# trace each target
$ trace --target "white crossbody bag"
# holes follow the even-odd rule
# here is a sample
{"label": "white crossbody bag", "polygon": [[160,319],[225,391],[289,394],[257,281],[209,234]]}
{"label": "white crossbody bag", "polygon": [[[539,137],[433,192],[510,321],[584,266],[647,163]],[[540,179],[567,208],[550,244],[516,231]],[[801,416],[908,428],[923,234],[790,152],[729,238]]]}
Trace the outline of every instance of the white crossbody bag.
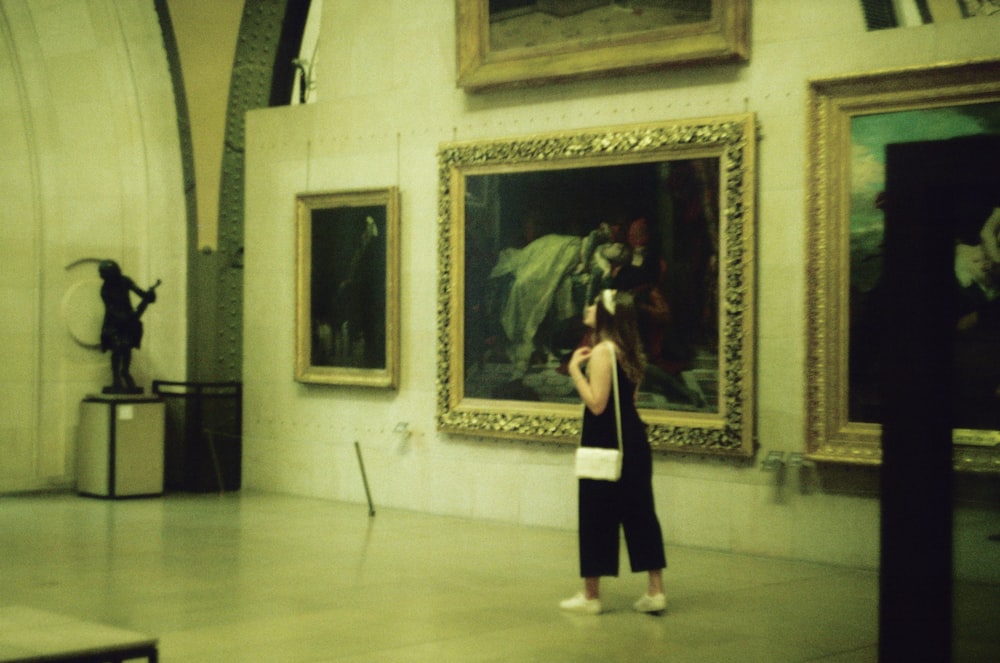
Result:
{"label": "white crossbody bag", "polygon": [[618,481],[621,475],[623,450],[622,449],[622,435],[618,377],[616,357],[616,352],[612,347],[612,379],[613,389],[612,396],[614,400],[617,438],[617,448],[611,448],[580,446],[576,449],[575,464],[575,473],[578,478],[612,481]]}

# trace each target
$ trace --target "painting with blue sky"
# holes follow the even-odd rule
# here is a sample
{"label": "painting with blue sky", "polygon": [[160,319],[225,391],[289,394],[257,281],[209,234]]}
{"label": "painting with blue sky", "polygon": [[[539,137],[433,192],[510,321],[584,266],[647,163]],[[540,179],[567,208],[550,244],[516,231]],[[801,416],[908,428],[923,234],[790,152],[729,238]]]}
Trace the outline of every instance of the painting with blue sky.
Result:
{"label": "painting with blue sky", "polygon": [[851,171],[850,230],[851,280],[852,290],[866,292],[875,285],[881,274],[881,259],[883,230],[883,215],[878,206],[879,197],[885,187],[885,146],[894,143],[940,140],[965,136],[988,134],[1000,134],[1000,103],[986,103],[854,116],[851,122]]}

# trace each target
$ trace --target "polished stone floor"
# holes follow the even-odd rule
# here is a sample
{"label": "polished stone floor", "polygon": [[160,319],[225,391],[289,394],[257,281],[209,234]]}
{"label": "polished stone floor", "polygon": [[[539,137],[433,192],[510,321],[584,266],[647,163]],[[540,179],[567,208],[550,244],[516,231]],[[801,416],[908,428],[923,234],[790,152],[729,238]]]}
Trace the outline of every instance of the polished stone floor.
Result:
{"label": "polished stone floor", "polygon": [[[556,605],[578,589],[574,532],[442,517],[382,508],[369,518],[367,506],[247,492],[224,495],[172,495],[162,498],[109,501],[67,494],[0,497],[0,605],[21,605],[158,636],[163,662],[456,661],[722,661],[851,663],[877,660],[877,572],[668,546],[668,612],[660,617],[632,613],[630,605],[644,589],[644,577],[628,573],[623,557],[623,576],[604,581],[605,614],[594,617],[563,614]],[[1000,610],[997,585],[972,582],[956,587],[956,661],[1000,660],[1000,640],[994,625]]]}

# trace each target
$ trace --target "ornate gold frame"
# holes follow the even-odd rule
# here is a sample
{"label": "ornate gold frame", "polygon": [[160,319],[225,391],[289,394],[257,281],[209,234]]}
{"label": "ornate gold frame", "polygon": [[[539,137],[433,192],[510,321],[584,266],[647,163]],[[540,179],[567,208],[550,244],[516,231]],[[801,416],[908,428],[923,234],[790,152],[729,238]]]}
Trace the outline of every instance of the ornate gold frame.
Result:
{"label": "ornate gold frame", "polygon": [[[1000,100],[1000,60],[991,60],[878,72],[810,81],[808,103],[808,184],[807,297],[808,315],[806,377],[807,391],[807,456],[818,461],[864,464],[881,463],[881,425],[849,420],[848,398],[850,263],[850,209],[852,150],[851,120],[860,116],[918,110],[935,109]],[[955,468],[973,471],[1000,471],[1000,431],[955,430]]]}
{"label": "ornate gold frame", "polygon": [[502,50],[491,50],[488,0],[456,0],[457,81],[459,86],[471,91],[510,86],[544,84],[559,80],[611,75],[628,71],[642,71],[664,66],[711,62],[744,61],[749,57],[750,0],[712,0],[712,19],[708,22],[623,34],[612,38],[594,34],[551,45]]}
{"label": "ornate gold frame", "polygon": [[[297,231],[295,380],[305,383],[386,388],[394,388],[398,385],[399,363],[399,193],[396,187],[332,192],[297,194],[295,205]],[[325,321],[314,320],[314,287],[323,287],[331,301],[343,302],[332,297],[342,273],[315,274],[314,252],[321,251],[330,257],[326,264],[347,268],[348,263],[374,262],[381,274],[367,274],[370,291],[363,290],[368,300],[362,303],[366,315],[374,314],[374,334],[378,342],[375,367],[359,366],[357,360],[344,354],[321,353],[320,339],[329,339],[336,328],[344,329],[344,324],[326,325],[325,335],[318,331]],[[343,241],[333,241],[330,227],[324,235],[325,246],[315,247],[316,230],[319,223],[328,224],[343,233]],[[365,215],[375,222],[375,233],[361,229]],[[334,303],[330,307],[332,314],[346,320],[347,312]],[[356,277],[347,289],[359,290],[361,279]],[[364,255],[355,255],[363,245],[373,251]],[[383,292],[384,304],[370,299],[380,299]]]}
{"label": "ornate gold frame", "polygon": [[752,113],[734,116],[598,129],[492,141],[444,144],[439,150],[439,247],[437,425],[440,430],[455,433],[556,442],[577,442],[580,436],[581,404],[466,398],[465,393],[465,226],[466,179],[473,175],[635,164],[709,157],[719,161],[718,356],[718,410],[712,413],[641,409],[654,449],[746,456],[754,451],[755,242],[754,237],[756,126]]}

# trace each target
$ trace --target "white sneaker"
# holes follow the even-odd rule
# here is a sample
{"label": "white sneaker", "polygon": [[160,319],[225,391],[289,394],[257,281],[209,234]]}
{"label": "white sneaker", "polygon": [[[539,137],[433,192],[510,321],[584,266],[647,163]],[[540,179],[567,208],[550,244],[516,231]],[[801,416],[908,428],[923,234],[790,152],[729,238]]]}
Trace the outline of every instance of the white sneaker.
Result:
{"label": "white sneaker", "polygon": [[571,598],[564,600],[560,602],[560,608],[567,611],[581,614],[596,615],[601,613],[602,607],[600,599],[587,599],[582,591]]}
{"label": "white sneaker", "polygon": [[634,609],[639,612],[646,613],[658,613],[663,612],[666,608],[666,599],[665,594],[661,593],[654,596],[645,594],[633,604]]}

